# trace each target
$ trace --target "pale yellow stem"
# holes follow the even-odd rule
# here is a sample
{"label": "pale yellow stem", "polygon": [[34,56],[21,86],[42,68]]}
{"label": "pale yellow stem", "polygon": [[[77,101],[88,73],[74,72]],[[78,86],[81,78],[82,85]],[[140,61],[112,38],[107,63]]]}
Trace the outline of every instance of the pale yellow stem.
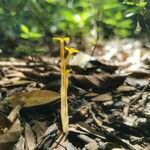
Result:
{"label": "pale yellow stem", "polygon": [[61,64],[61,117],[63,132],[66,133],[68,132],[68,122],[69,124],[68,115],[68,110],[67,95],[66,81],[68,77],[67,75],[66,77],[65,69],[66,71],[66,67],[67,63],[65,66],[64,59],[64,42],[61,41],[60,44],[60,48]]}
{"label": "pale yellow stem", "polygon": [[69,122],[68,115],[68,107],[67,94],[68,90],[67,92],[68,86],[68,73],[66,73],[66,69],[63,73],[64,77],[64,86],[62,88],[62,93],[61,91],[62,96],[61,107],[62,112],[61,110],[62,122],[63,128],[63,132],[66,133],[68,132],[68,126]]}
{"label": "pale yellow stem", "polygon": [[57,37],[52,39],[60,41],[60,50],[61,66],[61,114],[62,128],[64,133],[67,133],[68,131],[68,125],[69,121],[68,116],[68,106],[67,97],[68,81],[68,73],[69,73],[66,69],[68,62],[69,59],[67,55],[67,57],[65,60],[64,51],[64,45],[65,41],[67,42],[68,40],[68,43],[70,39],[66,37],[62,38],[61,37]]}

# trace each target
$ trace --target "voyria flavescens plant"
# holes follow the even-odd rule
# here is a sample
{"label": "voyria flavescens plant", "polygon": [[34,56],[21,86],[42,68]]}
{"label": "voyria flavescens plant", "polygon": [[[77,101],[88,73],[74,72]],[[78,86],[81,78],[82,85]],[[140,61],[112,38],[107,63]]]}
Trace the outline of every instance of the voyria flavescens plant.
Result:
{"label": "voyria flavescens plant", "polygon": [[[60,41],[60,51],[61,67],[61,114],[62,128],[64,133],[67,133],[68,131],[69,126],[68,109],[68,83],[69,69],[68,71],[67,67],[69,60],[73,54],[73,53],[77,53],[79,51],[73,48],[65,47],[65,42],[69,42],[70,40],[70,38],[66,37],[57,37],[52,39]],[[68,53],[66,57],[65,57],[64,53],[65,55],[65,50],[69,52]]]}

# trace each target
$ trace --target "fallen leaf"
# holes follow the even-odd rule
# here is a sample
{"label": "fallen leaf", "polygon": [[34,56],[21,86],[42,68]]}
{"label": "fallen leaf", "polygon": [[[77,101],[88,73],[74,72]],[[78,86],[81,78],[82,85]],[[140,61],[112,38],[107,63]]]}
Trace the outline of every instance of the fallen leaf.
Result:
{"label": "fallen leaf", "polygon": [[149,83],[150,79],[150,78],[148,79],[140,79],[129,77],[126,79],[126,83],[127,83],[132,86],[140,86],[138,85],[142,86],[145,86]]}
{"label": "fallen leaf", "polygon": [[99,102],[112,101],[112,95],[109,93],[105,93],[107,94],[102,94],[95,97],[91,99],[92,101]]}
{"label": "fallen leaf", "polygon": [[92,60],[88,62],[91,63],[92,67],[97,69],[101,69],[106,72],[113,73],[118,69],[118,66],[113,65],[109,64],[107,64],[98,60]]}
{"label": "fallen leaf", "polygon": [[20,112],[20,110],[22,106],[18,105],[14,107],[11,112],[7,118],[13,123],[17,118]]}
{"label": "fallen leaf", "polygon": [[21,134],[21,129],[22,131],[21,125],[19,119],[17,119],[14,123],[9,129],[9,130],[4,133],[5,134],[0,135],[0,150],[10,150],[17,141],[19,138]]}
{"label": "fallen leaf", "polygon": [[43,135],[47,128],[47,122],[40,121],[36,120],[32,120],[33,126],[32,124],[32,129],[34,133],[34,134],[36,137],[37,144],[39,141],[40,141]]}
{"label": "fallen leaf", "polygon": [[16,78],[6,79],[4,77],[4,79],[0,81],[0,87],[8,87],[17,86],[26,85],[30,83],[33,83],[33,81],[23,80],[18,79],[20,78]]}
{"label": "fallen leaf", "polygon": [[129,77],[141,79],[145,79],[150,78],[150,71],[144,70],[145,69],[141,70],[143,69],[140,70],[140,69],[137,71],[132,71],[129,75]]}
{"label": "fallen leaf", "polygon": [[52,91],[44,90],[34,90],[36,91],[26,92],[19,92],[8,97],[2,102],[4,103],[8,103],[10,106],[15,107],[15,106],[24,104],[23,107],[30,107],[42,105],[50,103],[55,101],[59,99],[60,98],[60,94],[56,92]]}
{"label": "fallen leaf", "polygon": [[59,133],[60,133],[59,129],[56,123],[55,123],[50,126],[48,128],[43,135],[41,139],[37,145],[36,149],[37,148],[38,149],[42,149],[40,150],[44,149],[45,145],[49,145],[50,146],[55,143],[53,142],[56,141],[57,138]]}
{"label": "fallen leaf", "polygon": [[85,145],[85,148],[88,150],[98,150],[99,148],[99,144],[95,141],[93,141]]}
{"label": "fallen leaf", "polygon": [[81,52],[78,53],[74,56],[72,58],[69,63],[69,65],[73,66],[71,65],[80,66],[82,68],[84,68],[87,64],[89,61],[93,60],[97,59],[96,58],[89,55],[85,53]]}
{"label": "fallen leaf", "polygon": [[116,91],[123,92],[129,92],[137,90],[135,89],[137,88],[130,86],[126,85],[122,85],[116,89],[118,90]]}
{"label": "fallen leaf", "polygon": [[33,132],[29,124],[27,122],[25,125],[25,137],[26,145],[28,149],[29,150],[34,150],[36,146],[36,140]]}
{"label": "fallen leaf", "polygon": [[78,150],[73,144],[68,142],[66,146],[66,149],[69,150]]}
{"label": "fallen leaf", "polygon": [[13,146],[12,150],[25,150],[25,145],[24,147],[25,143],[25,140],[23,136],[21,136],[18,140],[16,144]]}
{"label": "fallen leaf", "polygon": [[109,91],[114,89],[123,84],[123,83],[126,78],[126,76],[116,75],[111,75],[113,76],[106,74],[95,74],[93,75],[71,75],[70,78],[73,84],[74,85],[80,87],[80,88],[88,90],[91,89],[94,91],[101,92]]}
{"label": "fallen leaf", "polygon": [[10,128],[12,124],[10,120],[4,115],[1,113],[0,116],[0,134],[1,136],[4,132],[4,129],[7,129],[5,128],[9,129]]}
{"label": "fallen leaf", "polygon": [[74,56],[70,61],[70,66],[74,71],[75,69],[76,73],[90,73],[97,70],[98,69],[100,69],[104,71],[105,72],[114,73],[118,68],[118,66],[108,64],[101,61],[97,59],[96,58],[89,55],[85,53],[81,52],[80,52]]}
{"label": "fallen leaf", "polygon": [[98,96],[100,94],[92,92],[88,92],[88,93],[84,95],[89,98]]}

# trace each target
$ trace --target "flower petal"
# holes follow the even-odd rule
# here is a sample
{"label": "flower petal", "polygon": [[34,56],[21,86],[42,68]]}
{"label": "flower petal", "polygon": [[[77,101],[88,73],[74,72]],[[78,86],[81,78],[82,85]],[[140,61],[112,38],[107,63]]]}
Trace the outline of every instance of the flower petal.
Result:
{"label": "flower petal", "polygon": [[66,49],[70,54],[79,52],[80,51],[74,48],[65,47],[65,51]]}
{"label": "flower petal", "polygon": [[53,40],[57,40],[61,42],[65,42],[63,41],[69,42],[70,40],[70,38],[68,37],[54,37]]}

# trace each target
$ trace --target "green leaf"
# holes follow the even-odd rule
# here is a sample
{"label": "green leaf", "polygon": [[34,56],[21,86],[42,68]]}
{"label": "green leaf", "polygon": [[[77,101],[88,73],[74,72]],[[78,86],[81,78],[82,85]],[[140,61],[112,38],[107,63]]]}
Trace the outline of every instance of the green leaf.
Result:
{"label": "green leaf", "polygon": [[144,8],[147,4],[147,2],[141,1],[137,4],[135,5],[139,7],[141,8]]}
{"label": "green leaf", "polygon": [[30,32],[29,31],[28,27],[22,24],[21,27],[20,27],[22,32],[26,33]]}
{"label": "green leaf", "polygon": [[132,12],[125,14],[125,16],[126,18],[134,16],[136,13],[137,12]]}
{"label": "green leaf", "polygon": [[35,40],[41,38],[42,36],[42,34],[41,33],[33,32],[30,32],[26,33],[21,33],[20,36],[21,38],[26,39],[31,39]]}
{"label": "green leaf", "polygon": [[116,30],[115,31],[116,35],[119,35],[121,37],[126,37],[130,35],[130,31],[126,29],[118,29]]}
{"label": "green leaf", "polygon": [[135,2],[132,2],[126,1],[124,2],[123,3],[123,4],[130,5],[135,5]]}
{"label": "green leaf", "polygon": [[48,3],[52,3],[57,1],[56,0],[44,0]]}
{"label": "green leaf", "polygon": [[29,37],[32,39],[37,39],[42,37],[42,34],[41,33],[33,32],[29,32]]}
{"label": "green leaf", "polygon": [[119,24],[118,23],[115,19],[107,18],[108,19],[103,19],[103,22],[107,24],[115,26]]}
{"label": "green leaf", "polygon": [[20,36],[21,38],[25,39],[29,39],[31,37],[29,35],[25,33],[21,33]]}

